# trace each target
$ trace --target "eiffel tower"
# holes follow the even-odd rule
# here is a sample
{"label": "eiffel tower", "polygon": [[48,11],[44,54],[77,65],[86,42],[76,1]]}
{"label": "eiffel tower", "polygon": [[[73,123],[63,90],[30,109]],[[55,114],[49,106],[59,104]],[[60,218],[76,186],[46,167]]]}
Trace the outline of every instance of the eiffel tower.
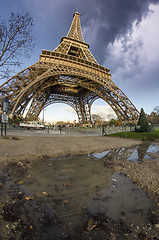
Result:
{"label": "eiffel tower", "polygon": [[26,119],[31,120],[36,120],[43,109],[49,105],[55,103],[65,103],[71,106],[76,112],[78,116],[79,122],[84,124],[91,122],[91,108],[92,104],[96,99],[101,98],[109,104],[120,120],[132,120],[136,122],[138,118],[138,111],[132,103],[111,79],[110,70],[98,64],[96,60],[89,50],[89,44],[84,41],[80,23],[80,15],[77,11],[73,16],[73,20],[67,36],[63,37],[59,45],[52,51],[42,50],[39,61],[18,73],[0,86],[0,98],[1,100],[6,97],[10,100],[11,110],[10,116],[17,115],[22,115],[26,113]]}

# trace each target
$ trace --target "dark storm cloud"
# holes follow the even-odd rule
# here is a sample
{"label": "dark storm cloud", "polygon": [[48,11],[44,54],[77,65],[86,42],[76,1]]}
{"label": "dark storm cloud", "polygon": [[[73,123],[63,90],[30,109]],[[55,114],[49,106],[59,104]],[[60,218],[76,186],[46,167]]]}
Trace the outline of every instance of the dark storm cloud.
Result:
{"label": "dark storm cloud", "polygon": [[[100,64],[104,63],[105,58],[104,53],[109,43],[113,43],[118,37],[124,36],[129,31],[131,32],[134,21],[137,24],[141,22],[144,17],[148,14],[149,10],[149,6],[151,3],[155,4],[159,3],[159,0],[80,0],[67,0],[69,1],[61,0],[55,1],[49,0],[45,0],[45,4],[43,0],[33,0],[33,4],[37,7],[33,10],[35,14],[39,13],[39,18],[43,16],[42,22],[47,23],[45,29],[49,28],[49,32],[54,34],[53,39],[57,41],[58,39],[67,34],[72,20],[73,12],[79,11],[81,15],[81,19],[82,31],[83,31],[85,40],[90,44],[90,48],[93,54]],[[49,48],[51,47],[51,42]],[[35,9],[37,10],[35,13]]]}
{"label": "dark storm cloud", "polygon": [[[148,14],[149,10],[149,6],[151,3],[155,4],[159,3],[159,0],[118,0],[96,0],[92,1],[92,5],[89,0],[85,2],[86,5],[79,6],[82,16],[81,18],[82,26],[87,29],[87,34],[85,34],[85,38],[90,44],[94,54],[97,60],[102,64],[104,60],[103,50],[107,47],[109,43],[113,43],[117,38],[125,35],[129,30],[131,33],[132,29],[133,23],[139,24],[142,20]],[[93,35],[93,30],[96,34]],[[92,35],[94,36],[92,40]]]}

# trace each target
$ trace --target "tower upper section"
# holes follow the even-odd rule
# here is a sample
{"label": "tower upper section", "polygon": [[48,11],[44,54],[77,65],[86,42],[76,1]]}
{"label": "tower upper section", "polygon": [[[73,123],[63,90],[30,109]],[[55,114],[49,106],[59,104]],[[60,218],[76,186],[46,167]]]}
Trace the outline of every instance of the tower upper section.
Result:
{"label": "tower upper section", "polygon": [[70,28],[67,35],[61,39],[60,45],[52,52],[67,54],[65,55],[72,56],[73,56],[79,59],[81,59],[94,63],[98,64],[96,60],[89,50],[89,44],[84,41],[84,39],[81,28],[80,19],[80,14],[77,12],[75,12],[73,16],[73,20]]}
{"label": "tower upper section", "polygon": [[80,20],[80,13],[76,12],[75,14],[74,12],[73,19],[71,26],[67,35],[67,37],[80,41],[84,42],[83,33],[82,35]]}
{"label": "tower upper section", "polygon": [[108,73],[109,69],[99,65],[89,49],[89,44],[84,41],[84,39],[81,28],[80,19],[80,13],[76,12],[75,12],[73,16],[73,19],[69,30],[67,35],[63,37],[62,38],[60,44],[52,51],[46,50],[42,50],[42,54],[40,56],[40,60],[45,62],[47,61],[52,62],[54,58],[55,59],[59,59],[59,61],[64,61],[68,63],[69,62],[76,64],[84,66],[84,65],[93,67],[101,70]]}

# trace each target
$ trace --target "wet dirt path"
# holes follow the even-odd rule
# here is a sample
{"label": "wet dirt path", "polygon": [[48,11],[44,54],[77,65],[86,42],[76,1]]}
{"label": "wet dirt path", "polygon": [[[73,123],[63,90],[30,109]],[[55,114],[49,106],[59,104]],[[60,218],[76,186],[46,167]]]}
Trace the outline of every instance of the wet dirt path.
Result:
{"label": "wet dirt path", "polygon": [[151,143],[145,143],[143,144],[129,147],[123,146],[120,148],[106,150],[102,152],[82,155],[73,155],[57,157],[50,157],[46,156],[38,159],[27,159],[6,162],[1,163],[0,180],[0,222],[1,228],[0,239],[66,239],[132,239],[152,239],[157,240],[159,237],[159,219],[158,198],[159,194],[158,189],[158,159],[159,147]]}

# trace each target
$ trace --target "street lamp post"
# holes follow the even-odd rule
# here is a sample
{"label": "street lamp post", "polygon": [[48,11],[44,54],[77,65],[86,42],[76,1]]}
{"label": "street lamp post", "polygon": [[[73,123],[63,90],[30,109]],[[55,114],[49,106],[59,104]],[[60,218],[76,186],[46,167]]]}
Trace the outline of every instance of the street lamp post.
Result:
{"label": "street lamp post", "polygon": [[4,126],[5,134],[6,136],[6,131],[8,120],[9,111],[10,105],[9,100],[8,98],[4,98],[2,102],[1,118],[1,136],[3,136],[3,124]]}
{"label": "street lamp post", "polygon": [[43,109],[43,114],[42,121],[44,124],[44,111],[46,111],[46,109]]}
{"label": "street lamp post", "polygon": [[125,139],[126,137],[126,117],[125,119]]}
{"label": "street lamp post", "polygon": [[44,124],[44,108],[43,110],[43,119],[42,120]]}

